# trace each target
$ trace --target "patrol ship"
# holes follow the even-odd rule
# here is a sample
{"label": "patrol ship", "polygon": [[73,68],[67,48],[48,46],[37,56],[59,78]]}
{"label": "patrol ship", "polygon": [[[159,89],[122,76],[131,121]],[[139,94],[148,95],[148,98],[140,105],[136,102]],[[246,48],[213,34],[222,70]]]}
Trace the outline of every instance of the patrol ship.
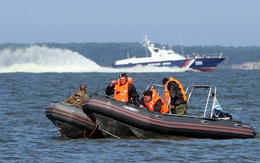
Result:
{"label": "patrol ship", "polygon": [[190,57],[185,57],[182,55],[177,53],[171,49],[159,48],[155,47],[155,45],[148,40],[146,35],[145,37],[144,42],[145,49],[146,47],[150,53],[150,56],[142,57],[137,58],[137,57],[128,58],[120,60],[115,61],[112,66],[112,68],[128,68],[133,67],[138,65],[145,66],[166,67],[170,67],[175,68],[175,67],[187,69],[187,70],[191,69],[200,71],[205,72],[213,72],[216,67],[219,64],[227,58],[222,56],[222,52],[219,56],[201,56],[197,55]]}

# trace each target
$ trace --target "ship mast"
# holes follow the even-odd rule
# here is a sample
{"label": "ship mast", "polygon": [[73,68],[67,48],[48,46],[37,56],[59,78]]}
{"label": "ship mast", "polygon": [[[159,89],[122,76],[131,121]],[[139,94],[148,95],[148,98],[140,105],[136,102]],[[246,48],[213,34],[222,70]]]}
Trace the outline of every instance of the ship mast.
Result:
{"label": "ship mast", "polygon": [[180,40],[181,47],[182,55],[183,56],[184,56],[184,52],[182,42],[181,36],[179,36]]}
{"label": "ship mast", "polygon": [[149,43],[149,40],[147,39],[147,35],[145,35],[144,42],[143,46],[145,47],[145,54],[147,58],[148,56],[148,52],[147,51]]}

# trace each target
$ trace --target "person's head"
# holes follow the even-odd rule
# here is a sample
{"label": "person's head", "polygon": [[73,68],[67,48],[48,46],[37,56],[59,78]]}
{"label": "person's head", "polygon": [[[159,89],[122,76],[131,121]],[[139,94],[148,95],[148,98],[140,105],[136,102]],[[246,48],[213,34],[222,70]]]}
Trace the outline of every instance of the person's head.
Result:
{"label": "person's head", "polygon": [[166,78],[163,78],[162,82],[164,86],[165,86],[165,85],[168,81],[170,79]]}
{"label": "person's head", "polygon": [[143,96],[144,102],[148,102],[152,100],[152,91],[150,90],[145,90],[147,91],[143,92]]}
{"label": "person's head", "polygon": [[119,76],[119,81],[121,85],[124,85],[127,81],[127,77],[126,73],[121,73]]}
{"label": "person's head", "polygon": [[79,88],[80,91],[85,91],[86,93],[87,89],[87,86],[85,84],[81,84]]}

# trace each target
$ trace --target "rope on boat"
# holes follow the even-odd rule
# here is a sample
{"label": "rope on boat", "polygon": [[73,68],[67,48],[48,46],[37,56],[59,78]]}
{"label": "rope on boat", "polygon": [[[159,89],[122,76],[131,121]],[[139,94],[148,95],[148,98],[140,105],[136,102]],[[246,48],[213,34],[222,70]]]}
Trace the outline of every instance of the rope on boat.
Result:
{"label": "rope on boat", "polygon": [[102,130],[102,131],[111,136],[118,139],[122,139],[121,138],[103,129]]}
{"label": "rope on boat", "polygon": [[85,138],[89,138],[91,135],[92,137],[92,135],[95,131],[97,129],[97,125],[95,125],[95,127],[91,133],[86,137],[86,129],[84,129],[83,137]]}

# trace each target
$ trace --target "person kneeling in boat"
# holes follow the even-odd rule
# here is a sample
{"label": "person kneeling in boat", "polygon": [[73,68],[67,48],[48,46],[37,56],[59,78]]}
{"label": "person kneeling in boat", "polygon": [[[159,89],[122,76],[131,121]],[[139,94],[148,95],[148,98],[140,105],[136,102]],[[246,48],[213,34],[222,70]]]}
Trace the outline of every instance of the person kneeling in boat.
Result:
{"label": "person kneeling in boat", "polygon": [[162,81],[165,88],[165,96],[166,104],[170,104],[168,106],[170,107],[171,111],[171,113],[175,114],[179,114],[182,115],[187,113],[187,99],[184,88],[183,87],[181,83],[177,80],[172,77],[168,78],[164,78],[163,81]]}
{"label": "person kneeling in boat", "polygon": [[63,101],[65,102],[80,108],[82,107],[83,101],[89,97],[86,93],[87,89],[87,86],[85,84],[81,84],[79,87],[79,90],[78,91],[74,93],[69,97],[65,100]]}
{"label": "person kneeling in boat", "polygon": [[143,93],[143,100],[144,104],[148,110],[163,113],[161,114],[165,114],[169,112],[169,111],[168,107],[162,98],[158,95],[157,96],[157,91],[154,89],[150,90],[148,90]]}
{"label": "person kneeling in boat", "polygon": [[134,85],[132,84],[133,80],[133,78],[126,75],[126,73],[121,73],[119,76],[118,82],[115,80],[114,80],[107,86],[106,91],[105,90],[106,95],[110,96],[110,95],[114,94],[114,99],[116,100],[125,102],[133,104],[138,107],[139,107],[139,96]]}

